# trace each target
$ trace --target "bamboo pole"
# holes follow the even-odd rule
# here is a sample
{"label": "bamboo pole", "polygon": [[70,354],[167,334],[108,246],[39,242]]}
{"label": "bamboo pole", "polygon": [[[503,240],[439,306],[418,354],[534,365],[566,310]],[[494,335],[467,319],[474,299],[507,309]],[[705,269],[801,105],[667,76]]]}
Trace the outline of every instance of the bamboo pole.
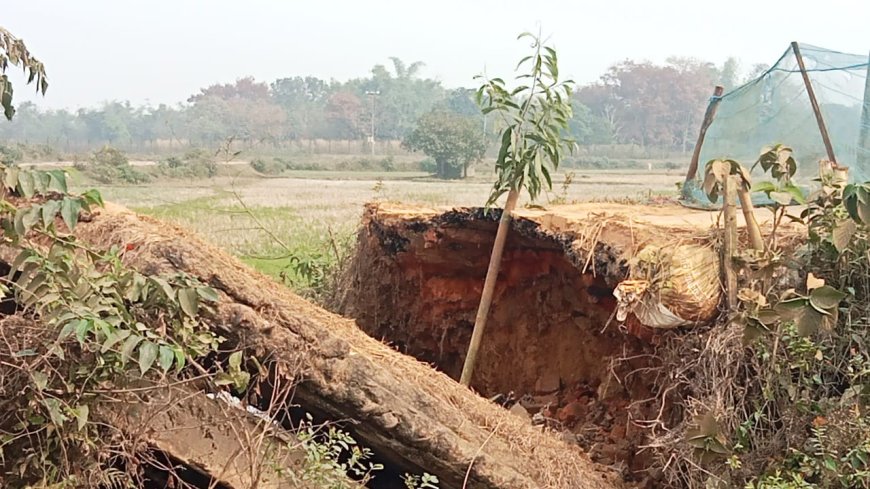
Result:
{"label": "bamboo pole", "polygon": [[868,57],[868,65],[865,77],[865,84],[859,132],[859,139],[857,147],[857,163],[860,168],[865,168],[870,159],[870,57]]}
{"label": "bamboo pole", "polygon": [[807,92],[827,153],[828,159],[836,165],[837,163],[831,141],[812,85],[805,66],[798,43],[797,41],[790,43],[795,56],[806,87]]}
{"label": "bamboo pole", "polygon": [[495,287],[511,219],[511,215],[516,205],[520,191],[512,189],[508,195],[507,201],[500,219],[487,272],[480,302],[470,343],[459,382],[466,386],[470,385],[478,353],[486,325]]}
{"label": "bamboo pole", "polygon": [[695,145],[689,168],[686,175],[685,182],[688,182],[696,177],[699,164],[700,154],[701,150],[708,128],[712,124],[724,91],[724,86],[716,86],[705,113],[700,129],[697,141]]}
{"label": "bamboo pole", "polygon": [[733,182],[738,188],[736,193],[739,199],[741,208],[746,224],[747,231],[752,248],[759,251],[764,251],[764,243],[760,228],[754,213],[754,207],[749,190],[745,188],[740,181]]}
{"label": "bamboo pole", "polygon": [[736,197],[737,189],[740,184],[734,175],[728,175],[724,181],[723,203],[724,225],[725,230],[722,263],[725,279],[725,286],[727,299],[729,310],[735,309],[737,305],[737,276],[734,266],[734,258],[736,251],[737,242],[736,203]]}

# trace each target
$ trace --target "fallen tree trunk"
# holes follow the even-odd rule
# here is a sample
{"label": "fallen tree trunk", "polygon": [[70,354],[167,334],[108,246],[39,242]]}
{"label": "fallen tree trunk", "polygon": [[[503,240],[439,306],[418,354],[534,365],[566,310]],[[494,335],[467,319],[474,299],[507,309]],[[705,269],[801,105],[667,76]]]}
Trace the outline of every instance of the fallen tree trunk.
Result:
{"label": "fallen tree trunk", "polygon": [[316,307],[217,248],[202,242],[185,230],[109,205],[90,221],[76,227],[76,238],[96,248],[122,247],[126,263],[148,274],[182,270],[224,292],[213,319],[225,337],[262,361],[274,362],[272,382],[299,382],[294,400],[305,409],[336,419],[346,419],[356,423],[351,429],[360,441],[404,471],[438,475],[442,487],[521,488],[603,488],[620,486],[614,472],[592,463],[577,447],[571,446],[479,396],[426,365],[397,352],[363,333],[353,322]]}

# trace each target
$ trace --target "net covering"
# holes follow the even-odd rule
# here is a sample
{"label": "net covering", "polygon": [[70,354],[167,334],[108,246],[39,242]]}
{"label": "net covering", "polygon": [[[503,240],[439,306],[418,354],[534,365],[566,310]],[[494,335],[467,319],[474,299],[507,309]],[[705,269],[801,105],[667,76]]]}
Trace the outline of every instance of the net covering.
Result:
{"label": "net covering", "polygon": [[[703,178],[704,165],[711,159],[724,158],[734,159],[749,167],[756,161],[762,148],[778,142],[792,147],[798,164],[797,181],[806,185],[818,175],[818,160],[827,158],[826,150],[795,53],[790,46],[772,67],[755,79],[724,94],[719,101],[716,114],[702,146],[698,179]],[[799,47],[813,89],[830,136],[836,160],[840,165],[849,167],[850,181],[870,181],[870,87],[868,83],[868,55],[847,54],[801,43]],[[761,168],[754,168],[753,180],[761,178]],[[693,191],[693,199],[707,199]]]}

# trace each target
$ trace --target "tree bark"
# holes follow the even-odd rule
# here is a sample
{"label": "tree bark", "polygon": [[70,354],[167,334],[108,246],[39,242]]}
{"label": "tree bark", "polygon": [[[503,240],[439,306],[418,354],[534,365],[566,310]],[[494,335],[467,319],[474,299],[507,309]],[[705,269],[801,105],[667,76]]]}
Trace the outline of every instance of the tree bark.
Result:
{"label": "tree bark", "polygon": [[[83,243],[100,250],[116,246],[126,250],[123,261],[146,274],[183,272],[205,281],[221,291],[221,300],[209,317],[215,330],[228,340],[224,347],[238,347],[271,367],[271,376],[259,385],[263,389],[278,382],[299,382],[292,403],[312,413],[334,420],[348,420],[347,427],[360,443],[371,448],[378,457],[399,472],[428,473],[438,476],[441,488],[567,488],[582,489],[623,487],[614,471],[592,463],[579,449],[477,395],[450,378],[366,335],[350,320],[339,317],[301,299],[285,287],[252,270],[224,252],[197,239],[185,230],[134,214],[110,203],[100,214],[76,227],[75,236]],[[291,401],[278,407],[289,411]]]}

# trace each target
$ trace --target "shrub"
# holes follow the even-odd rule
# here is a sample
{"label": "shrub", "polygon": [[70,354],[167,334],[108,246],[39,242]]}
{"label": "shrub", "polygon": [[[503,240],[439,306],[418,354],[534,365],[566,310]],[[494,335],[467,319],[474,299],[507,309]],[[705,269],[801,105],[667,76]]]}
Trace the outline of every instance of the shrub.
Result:
{"label": "shrub", "polygon": [[277,175],[287,170],[295,169],[293,163],[276,157],[269,161],[260,158],[252,160],[249,164],[258,173],[270,175]]}
{"label": "shrub", "polygon": [[120,167],[129,165],[129,161],[125,154],[118,149],[108,146],[104,146],[103,148],[93,153],[89,160],[92,165],[107,165],[115,167]]}
{"label": "shrub", "polygon": [[172,178],[210,178],[216,176],[218,172],[218,166],[213,157],[208,151],[201,149],[194,149],[189,151],[180,157],[174,156],[167,158],[160,162],[160,173],[165,176]]}
{"label": "shrub", "polygon": [[75,166],[87,175],[98,182],[105,184],[119,183],[136,184],[146,183],[151,180],[150,176],[130,165],[128,160],[125,154],[119,150],[105,145],[103,148],[91,154],[87,164],[81,164],[77,161]]}
{"label": "shrub", "polygon": [[0,145],[0,163],[7,165],[11,165],[20,161],[23,157],[22,152],[18,146],[13,147],[13,146]]}
{"label": "shrub", "polygon": [[393,156],[388,156],[380,160],[380,165],[383,170],[388,172],[392,172],[397,170],[395,162]]}
{"label": "shrub", "polygon": [[420,164],[420,170],[431,174],[435,174],[437,170],[437,165],[434,159],[430,157],[428,157],[420,161],[419,166]]}

